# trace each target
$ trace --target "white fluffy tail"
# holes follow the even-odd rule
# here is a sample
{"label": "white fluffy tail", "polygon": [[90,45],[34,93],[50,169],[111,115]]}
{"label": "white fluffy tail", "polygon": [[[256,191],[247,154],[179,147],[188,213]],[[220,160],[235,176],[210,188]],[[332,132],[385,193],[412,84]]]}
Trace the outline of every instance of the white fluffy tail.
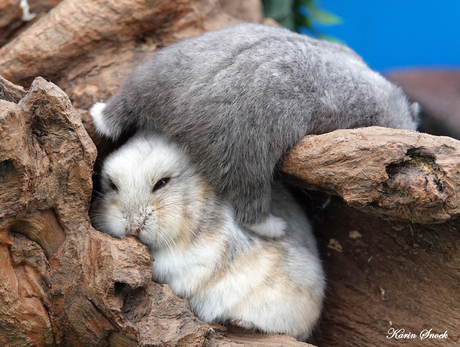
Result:
{"label": "white fluffy tail", "polygon": [[103,113],[102,113],[106,106],[106,104],[102,102],[97,102],[91,107],[89,111],[92,117],[93,121],[93,123],[98,134],[105,135],[103,136],[111,137],[111,134],[107,126],[105,125],[103,117]]}

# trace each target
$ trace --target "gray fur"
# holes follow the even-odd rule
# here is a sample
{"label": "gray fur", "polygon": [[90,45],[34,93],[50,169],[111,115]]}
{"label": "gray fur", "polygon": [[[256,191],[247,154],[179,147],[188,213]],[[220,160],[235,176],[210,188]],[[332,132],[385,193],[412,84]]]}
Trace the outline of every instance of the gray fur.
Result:
{"label": "gray fur", "polygon": [[213,186],[220,197],[231,201],[236,211],[239,222],[252,224],[262,220],[269,215],[270,185],[275,166],[282,158],[285,152],[307,134],[320,134],[338,129],[364,127],[372,125],[415,130],[417,107],[410,104],[401,90],[377,73],[369,69],[359,56],[345,46],[315,39],[280,28],[254,24],[238,24],[233,26],[179,42],[161,50],[151,59],[138,67],[124,83],[120,92],[110,99],[102,114],[105,131],[100,131],[113,138],[118,138],[122,132],[135,128],[152,128],[167,134],[185,149],[200,173]]}

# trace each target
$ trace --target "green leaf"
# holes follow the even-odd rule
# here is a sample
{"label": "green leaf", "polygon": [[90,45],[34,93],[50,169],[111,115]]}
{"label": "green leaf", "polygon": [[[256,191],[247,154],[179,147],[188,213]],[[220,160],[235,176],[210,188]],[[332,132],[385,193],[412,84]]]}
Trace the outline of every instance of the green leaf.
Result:
{"label": "green leaf", "polygon": [[319,9],[319,8],[311,6],[309,6],[308,9],[310,12],[314,21],[324,25],[338,25],[343,23],[343,19],[338,16],[327,11]]}

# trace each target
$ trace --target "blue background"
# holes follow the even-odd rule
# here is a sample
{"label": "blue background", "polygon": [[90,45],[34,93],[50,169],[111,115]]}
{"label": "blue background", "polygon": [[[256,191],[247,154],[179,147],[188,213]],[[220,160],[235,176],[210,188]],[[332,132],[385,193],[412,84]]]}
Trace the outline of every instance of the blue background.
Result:
{"label": "blue background", "polygon": [[373,1],[357,0],[353,1],[337,0],[317,0],[317,4],[320,8],[330,12],[342,18],[342,25],[324,26],[315,23],[315,27],[324,34],[332,36],[340,40],[356,51],[373,69],[383,72],[399,68],[445,68],[460,67],[460,1],[451,0],[445,1],[430,1],[426,0],[412,1],[399,0]]}

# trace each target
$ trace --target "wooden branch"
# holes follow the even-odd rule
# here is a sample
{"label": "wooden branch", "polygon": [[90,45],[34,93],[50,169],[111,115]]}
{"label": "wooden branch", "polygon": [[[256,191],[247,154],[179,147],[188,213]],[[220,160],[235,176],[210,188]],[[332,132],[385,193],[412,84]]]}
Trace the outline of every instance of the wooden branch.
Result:
{"label": "wooden branch", "polygon": [[[4,45],[18,35],[35,21],[60,2],[62,0],[27,0],[30,7],[29,12],[29,18],[26,18],[22,9],[21,8],[21,2],[16,0],[0,0],[0,47]],[[31,16],[35,16],[32,20]]]}
{"label": "wooden branch", "polygon": [[42,76],[59,85],[69,96],[76,107],[88,109],[94,102],[107,99],[119,89],[122,81],[131,70],[145,59],[153,55],[158,48],[179,40],[239,22],[221,10],[218,0],[204,0],[156,1],[154,6],[151,1],[113,0],[65,0],[22,32],[20,36],[0,49],[0,74],[12,82],[27,87],[35,77]]}
{"label": "wooden branch", "polygon": [[374,127],[351,130],[338,130],[327,134],[304,137],[286,156],[282,168],[283,172],[302,180],[302,185],[312,189],[318,189],[339,195],[351,206],[382,217],[392,217],[419,223],[441,222],[456,217],[460,212],[460,175],[458,163],[460,162],[460,142],[451,138],[434,136],[417,132]]}

